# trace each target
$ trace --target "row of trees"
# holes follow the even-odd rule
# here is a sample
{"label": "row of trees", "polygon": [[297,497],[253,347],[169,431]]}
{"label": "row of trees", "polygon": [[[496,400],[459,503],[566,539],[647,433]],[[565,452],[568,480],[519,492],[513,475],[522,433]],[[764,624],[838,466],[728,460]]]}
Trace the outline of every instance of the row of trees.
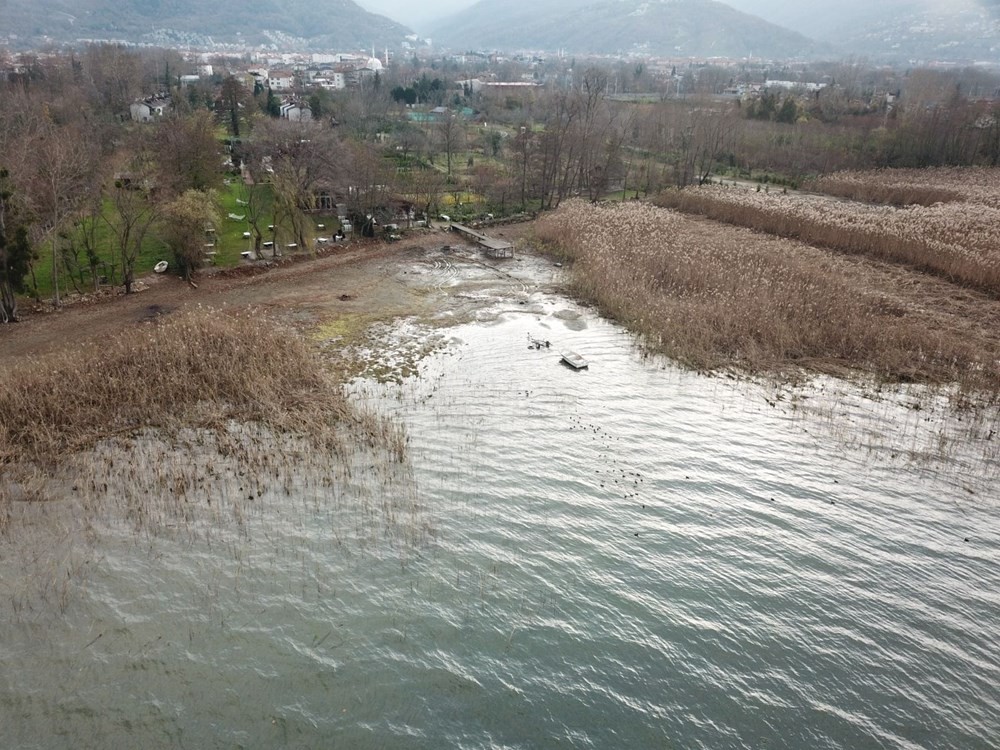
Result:
{"label": "row of trees", "polygon": [[[163,228],[175,229],[184,196],[191,190],[203,195],[199,230],[211,216],[211,191],[221,184],[216,124],[210,112],[200,112],[150,128],[134,127],[123,118],[142,75],[142,58],[117,48],[94,47],[81,59],[52,60],[0,83],[0,165],[3,175],[0,261],[0,320],[17,319],[16,292],[41,286],[35,271],[41,253],[47,255],[53,301],[58,306],[67,287],[95,286],[101,277],[115,278],[131,292],[136,262],[149,230],[162,221]],[[183,267],[194,252],[167,231],[163,239]],[[111,237],[111,257],[98,243]]]}
{"label": "row of trees", "polygon": [[[219,224],[218,194],[225,171],[238,170],[241,160],[247,160],[255,177],[243,189],[242,201],[249,206],[258,249],[268,223],[279,224],[303,245],[306,238],[305,215],[322,189],[332,193],[346,185],[345,168],[352,163],[351,151],[326,123],[300,124],[266,118],[267,92],[250,92],[232,76],[224,79],[211,91],[211,107],[195,105],[174,88],[174,110],[156,124],[137,124],[128,120],[128,106],[144,93],[164,91],[181,65],[173,54],[142,53],[100,44],[72,56],[22,60],[21,68],[0,80],[0,321],[17,320],[17,294],[48,287],[57,306],[66,290],[95,289],[102,279],[133,291],[137,262],[151,243],[174,257],[173,266],[189,277],[202,262],[207,227]],[[223,127],[230,133],[228,154],[220,134]],[[329,97],[316,95],[316,110],[329,103]],[[38,278],[39,266],[50,270],[51,278]]]}

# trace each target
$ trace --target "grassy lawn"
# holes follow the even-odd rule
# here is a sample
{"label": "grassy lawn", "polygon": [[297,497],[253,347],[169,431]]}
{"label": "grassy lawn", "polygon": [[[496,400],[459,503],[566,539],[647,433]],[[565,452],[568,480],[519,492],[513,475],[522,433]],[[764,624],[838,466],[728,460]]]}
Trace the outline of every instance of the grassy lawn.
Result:
{"label": "grassy lawn", "polygon": [[[234,266],[241,261],[240,252],[252,249],[253,239],[244,237],[244,233],[251,231],[249,221],[232,219],[229,215],[246,217],[246,207],[237,202],[242,192],[241,181],[237,178],[219,192],[219,210],[220,222],[216,228],[215,247],[211,249],[216,253],[210,260],[206,260],[206,264],[227,267]],[[262,221],[265,231],[265,240],[270,239],[266,232],[266,227],[271,221],[270,217]],[[266,215],[270,216],[270,194],[268,194]]]}
{"label": "grassy lawn", "polygon": [[[246,207],[240,203],[242,186],[238,179],[234,179],[218,192],[220,222],[213,233],[206,232],[205,240],[206,248],[206,264],[222,267],[232,267],[242,262],[241,252],[252,249],[252,239],[243,235],[252,230],[248,221],[229,218],[231,214],[235,216],[246,216]],[[89,226],[88,222],[97,222],[92,228],[93,240],[99,260],[97,275],[107,283],[118,285],[122,283],[121,259],[114,234],[104,219],[87,218],[76,226],[63,240],[64,247],[71,242],[76,253],[78,267],[73,273],[76,285],[84,292],[93,291],[93,279],[84,247],[84,233]],[[135,275],[139,277],[150,274],[155,264],[164,259],[173,266],[173,257],[155,224],[144,238],[135,266]],[[45,300],[53,295],[51,242],[46,242],[37,248],[38,258],[34,266],[34,278],[37,283],[37,295]],[[339,226],[335,213],[331,215],[311,214],[316,236],[332,236]],[[270,193],[265,194],[265,213],[261,221],[265,241],[275,241],[275,233],[266,229],[273,221],[270,210]],[[64,265],[60,270],[60,293],[76,291]],[[112,216],[115,210],[108,200],[103,207],[106,216]]]}
{"label": "grassy lawn", "polygon": [[[60,266],[59,292],[75,291],[75,285],[85,292],[93,290],[93,276],[85,248],[85,234],[90,232],[98,259],[96,274],[103,283],[122,284],[122,267],[120,253],[116,246],[116,239],[111,228],[102,217],[86,217],[65,234],[61,241],[64,253],[74,257],[72,279],[64,264]],[[54,288],[52,274],[53,261],[51,237],[36,248],[37,259],[33,267],[33,277],[29,274],[28,283],[37,282],[36,292],[40,298],[53,297]],[[136,261],[136,275],[148,273],[159,260],[170,260],[170,253],[163,241],[152,228],[144,239]],[[111,216],[114,212],[111,200],[106,200],[102,208],[104,216]]]}

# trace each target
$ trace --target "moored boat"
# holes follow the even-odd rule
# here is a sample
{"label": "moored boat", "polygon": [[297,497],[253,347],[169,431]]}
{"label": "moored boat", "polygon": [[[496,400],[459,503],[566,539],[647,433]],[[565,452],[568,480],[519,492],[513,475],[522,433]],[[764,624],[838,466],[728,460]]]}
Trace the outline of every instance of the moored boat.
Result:
{"label": "moored boat", "polygon": [[562,361],[571,367],[578,370],[581,369],[588,368],[589,364],[587,360],[579,354],[575,352],[567,350],[560,353]]}

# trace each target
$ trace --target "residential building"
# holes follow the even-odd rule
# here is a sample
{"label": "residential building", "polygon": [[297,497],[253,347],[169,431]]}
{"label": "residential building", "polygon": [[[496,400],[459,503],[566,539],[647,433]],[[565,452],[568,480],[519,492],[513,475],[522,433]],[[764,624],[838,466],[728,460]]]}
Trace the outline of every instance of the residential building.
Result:
{"label": "residential building", "polygon": [[140,122],[149,122],[157,120],[163,117],[165,113],[169,110],[172,104],[169,97],[153,97],[135,102],[130,106],[130,115],[132,120]]}

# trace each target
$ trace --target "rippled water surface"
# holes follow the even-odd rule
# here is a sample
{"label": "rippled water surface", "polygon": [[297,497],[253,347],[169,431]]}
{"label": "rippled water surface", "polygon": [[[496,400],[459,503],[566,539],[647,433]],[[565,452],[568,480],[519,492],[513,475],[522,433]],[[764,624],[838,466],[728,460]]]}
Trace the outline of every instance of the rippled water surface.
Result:
{"label": "rippled water surface", "polygon": [[[833,401],[819,384],[797,402],[750,384],[686,373],[639,356],[626,333],[559,299],[542,297],[483,322],[445,330],[450,342],[402,386],[358,385],[359,394],[405,420],[427,538],[414,548],[390,539],[356,544],[343,516],[315,496],[276,500],[252,522],[249,538],[221,528],[197,537],[141,539],[116,526],[103,530],[94,546],[67,550],[87,571],[82,589],[18,599],[16,540],[4,543],[4,620],[0,625],[0,715],[4,747],[685,748],[991,748],[1000,742],[1000,521],[989,465],[959,454],[949,470],[905,459],[906,449],[922,447],[923,416],[901,405],[844,395]],[[577,372],[559,363],[559,348],[574,348],[590,360],[590,369]],[[552,349],[528,349],[528,334],[552,341]],[[813,405],[833,418],[804,415]]]}

